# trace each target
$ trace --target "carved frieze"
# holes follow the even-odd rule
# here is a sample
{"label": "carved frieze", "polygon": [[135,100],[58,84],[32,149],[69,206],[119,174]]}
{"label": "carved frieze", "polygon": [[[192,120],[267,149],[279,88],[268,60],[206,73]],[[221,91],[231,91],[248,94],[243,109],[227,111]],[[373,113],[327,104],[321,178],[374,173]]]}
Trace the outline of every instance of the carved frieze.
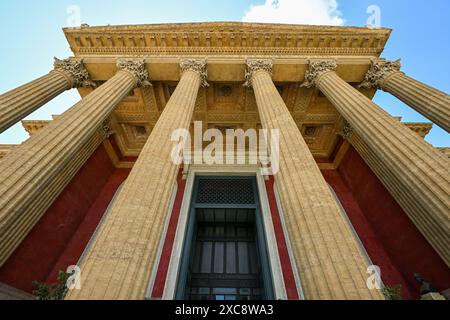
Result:
{"label": "carved frieze", "polygon": [[208,55],[213,54],[262,56],[279,55],[365,55],[376,56],[382,51],[390,33],[389,29],[380,29],[342,28],[292,25],[277,25],[251,24],[228,22],[204,23],[128,26],[124,27],[80,28],[75,29],[71,28],[65,30],[66,36],[73,50],[78,54],[134,54],[145,55],[149,54],[160,55]]}

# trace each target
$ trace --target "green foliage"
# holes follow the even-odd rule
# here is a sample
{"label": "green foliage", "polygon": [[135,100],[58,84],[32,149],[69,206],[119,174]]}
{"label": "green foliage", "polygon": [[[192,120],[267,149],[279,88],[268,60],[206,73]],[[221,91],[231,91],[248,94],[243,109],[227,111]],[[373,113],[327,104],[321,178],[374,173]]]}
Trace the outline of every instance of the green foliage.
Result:
{"label": "green foliage", "polygon": [[36,288],[36,290],[33,290],[33,294],[35,295],[37,300],[63,300],[68,290],[66,283],[71,274],[67,273],[63,271],[59,271],[58,277],[57,279],[57,283],[52,284],[48,284],[36,281],[33,281],[33,284]]}
{"label": "green foliage", "polygon": [[382,290],[382,291],[384,295],[387,300],[402,300],[401,295],[401,284],[398,284],[397,286],[391,287],[385,285]]}

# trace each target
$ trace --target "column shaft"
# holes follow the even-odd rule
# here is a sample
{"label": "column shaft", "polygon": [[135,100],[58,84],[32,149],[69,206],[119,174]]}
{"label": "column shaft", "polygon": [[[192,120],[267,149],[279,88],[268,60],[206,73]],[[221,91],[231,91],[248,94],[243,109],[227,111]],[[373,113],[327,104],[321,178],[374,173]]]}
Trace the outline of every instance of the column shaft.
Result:
{"label": "column shaft", "polygon": [[450,132],[450,95],[422,83],[408,76],[401,72],[397,72],[387,78],[383,83],[381,88],[390,93],[442,128],[448,132]]}
{"label": "column shaft", "polygon": [[[377,155],[382,162],[382,166],[388,168],[402,193],[406,195],[408,200],[403,200],[396,193],[392,194],[418,228],[447,264],[450,265],[450,196],[449,162],[443,155],[430,145],[421,139],[413,132],[392,117],[366,97],[339,77],[334,71],[324,71],[318,75],[315,81],[316,85],[350,124],[359,136]],[[389,189],[394,188],[393,184]]]}
{"label": "column shaft", "polygon": [[87,96],[41,130],[38,134],[33,136],[16,148],[0,161],[0,266],[1,266],[39,219],[51,203],[55,196],[47,197],[47,193],[53,191],[57,195],[62,191],[63,185],[58,186],[58,175],[80,152],[84,152],[83,147],[99,128],[102,123],[115,107],[136,85],[136,80],[130,72],[121,70],[111,79]]}
{"label": "column shaft", "polygon": [[71,87],[65,76],[58,72],[50,72],[50,73],[31,82],[8,92],[4,94],[0,95],[0,133],[1,133],[36,110],[43,105],[66,90],[70,89]]}
{"label": "column shaft", "polygon": [[0,95],[0,134],[7,129],[33,112],[46,103],[65,91],[75,86],[80,86],[95,85],[89,80],[89,76],[83,65],[81,60],[71,59],[61,60],[55,59],[55,69],[48,74],[24,85]]}
{"label": "column shaft", "polygon": [[379,88],[392,94],[424,116],[450,133],[450,95],[422,83],[406,75],[400,71],[401,65],[400,60],[390,61],[383,59],[372,59],[371,66],[360,86],[367,88],[374,87]]}
{"label": "column shaft", "polygon": [[152,269],[157,260],[157,253],[169,207],[169,203],[178,171],[178,165],[174,164],[171,157],[173,145],[170,141],[171,134],[177,129],[188,129],[190,124],[201,79],[200,73],[190,70],[183,72],[182,77],[142,150],[113,207],[102,225],[90,250],[81,266],[82,289],[69,292],[68,299],[144,299]]}
{"label": "column shaft", "polygon": [[383,295],[377,290],[369,290],[366,285],[367,273],[367,262],[360,249],[349,226],[343,218],[329,188],[322,175],[299,130],[272,81],[270,74],[265,71],[255,71],[252,77],[252,85],[254,89],[259,112],[264,129],[280,129],[280,170],[274,177],[279,190],[290,239],[304,292],[307,299],[381,299]]}

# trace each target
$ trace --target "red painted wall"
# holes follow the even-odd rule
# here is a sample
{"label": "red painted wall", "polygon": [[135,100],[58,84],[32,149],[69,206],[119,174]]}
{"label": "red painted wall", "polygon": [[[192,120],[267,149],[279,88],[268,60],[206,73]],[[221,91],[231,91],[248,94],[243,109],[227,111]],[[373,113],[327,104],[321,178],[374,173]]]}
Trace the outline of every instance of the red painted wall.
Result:
{"label": "red painted wall", "polygon": [[287,295],[288,300],[298,300],[299,298],[294,275],[286,241],[278,208],[274,188],[274,177],[270,175],[270,178],[265,181],[266,188],[271,214],[280,261]]}
{"label": "red painted wall", "polygon": [[51,206],[0,270],[0,281],[12,286],[28,292],[33,291],[32,280],[55,282],[58,269],[65,270],[68,264],[73,264],[77,261],[100,219],[119,184],[126,178],[129,170],[115,169],[102,145],[101,144]]}
{"label": "red painted wall", "polygon": [[186,182],[183,178],[183,169],[180,169],[177,178],[177,190],[167,230],[165,237],[164,242],[154,283],[151,296],[152,299],[161,299],[163,295],[172,251],[176,233],[177,229],[180,212],[184,194],[185,190]]}
{"label": "red painted wall", "polygon": [[419,298],[419,286],[414,279],[413,274],[417,272],[430,282],[439,290],[450,288],[450,270],[412,222],[360,156],[355,149],[351,147],[344,158],[337,172],[323,172],[325,178],[335,190],[360,238],[374,263],[380,265],[383,279],[390,286],[401,283],[404,289],[402,293],[405,298]]}

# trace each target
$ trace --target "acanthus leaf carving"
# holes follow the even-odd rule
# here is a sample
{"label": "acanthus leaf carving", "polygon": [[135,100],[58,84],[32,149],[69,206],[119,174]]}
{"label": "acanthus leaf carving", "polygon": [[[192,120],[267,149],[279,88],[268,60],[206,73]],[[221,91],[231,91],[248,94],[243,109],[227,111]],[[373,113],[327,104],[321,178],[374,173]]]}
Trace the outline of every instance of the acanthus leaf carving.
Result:
{"label": "acanthus leaf carving", "polygon": [[83,59],[77,59],[73,58],[63,59],[62,60],[54,57],[54,70],[62,73],[68,77],[71,81],[72,87],[95,87],[97,86],[94,82],[90,80],[90,77],[83,63]]}
{"label": "acanthus leaf carving", "polygon": [[382,59],[371,59],[371,66],[368,72],[366,73],[364,81],[357,87],[362,88],[381,88],[384,81],[388,76],[394,73],[400,72],[401,67],[401,63],[400,58],[394,61],[390,61]]}
{"label": "acanthus leaf carving", "polygon": [[306,72],[305,76],[305,80],[301,85],[301,87],[305,87],[309,88],[315,86],[318,78],[325,73],[330,71],[334,71],[337,67],[337,64],[335,60],[329,59],[323,59],[325,60],[310,61],[309,63],[309,67]]}
{"label": "acanthus leaf carving", "polygon": [[207,68],[207,63],[205,59],[184,59],[180,61],[181,74],[182,74],[188,70],[193,71],[199,74],[201,79],[201,86],[204,87],[209,87],[209,85],[207,81],[208,77]]}
{"label": "acanthus leaf carving", "polygon": [[252,78],[254,73],[260,71],[265,71],[272,75],[273,69],[273,61],[270,59],[250,59],[252,60],[247,60],[246,65],[247,63],[247,69],[245,73],[245,81],[244,86],[248,87],[252,87]]}
{"label": "acanthus leaf carving", "polygon": [[149,74],[146,68],[144,59],[126,58],[119,58],[116,63],[118,69],[127,71],[133,75],[136,81],[136,86],[152,86],[149,79]]}

